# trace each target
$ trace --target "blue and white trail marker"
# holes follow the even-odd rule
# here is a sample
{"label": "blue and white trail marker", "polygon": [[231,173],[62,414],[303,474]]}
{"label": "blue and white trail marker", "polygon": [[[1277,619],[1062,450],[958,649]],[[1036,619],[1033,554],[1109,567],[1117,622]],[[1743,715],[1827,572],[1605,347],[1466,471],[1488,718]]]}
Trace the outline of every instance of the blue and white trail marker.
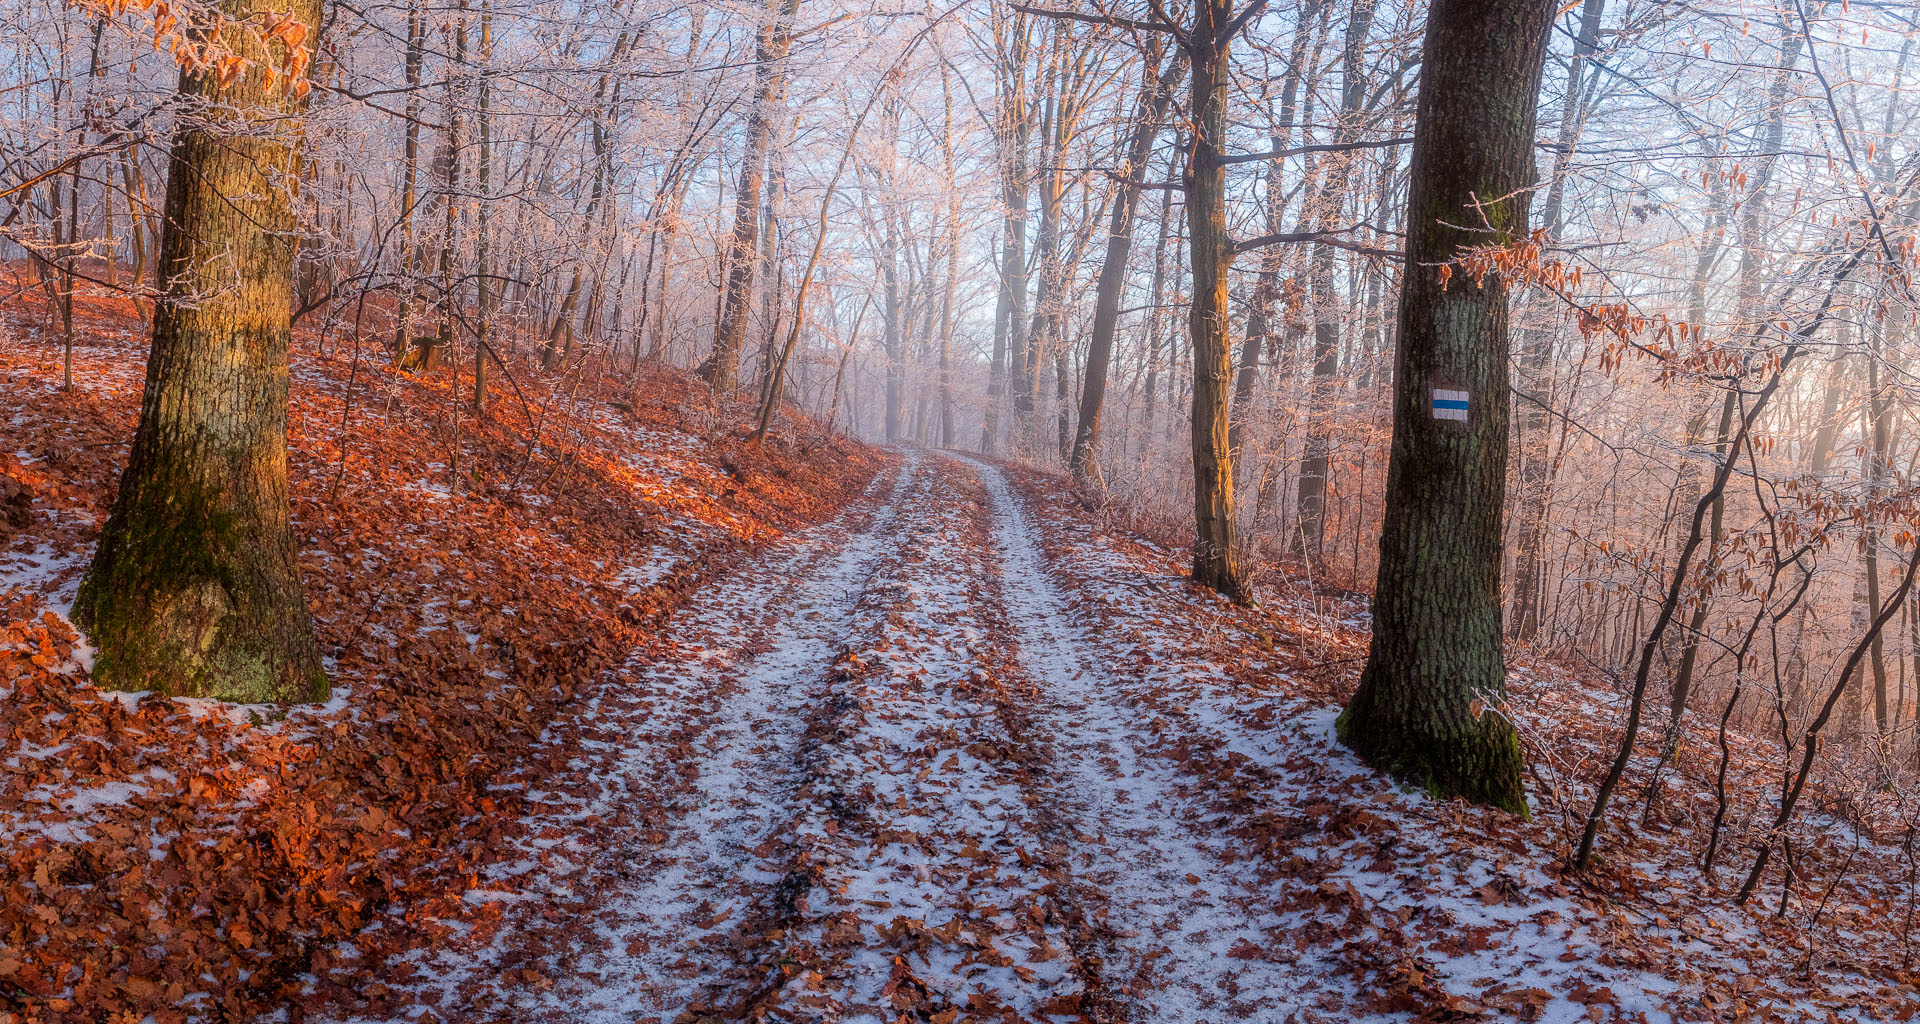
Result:
{"label": "blue and white trail marker", "polygon": [[1447,420],[1465,423],[1469,420],[1469,393],[1464,390],[1455,390],[1436,387],[1432,389],[1432,416],[1438,420]]}

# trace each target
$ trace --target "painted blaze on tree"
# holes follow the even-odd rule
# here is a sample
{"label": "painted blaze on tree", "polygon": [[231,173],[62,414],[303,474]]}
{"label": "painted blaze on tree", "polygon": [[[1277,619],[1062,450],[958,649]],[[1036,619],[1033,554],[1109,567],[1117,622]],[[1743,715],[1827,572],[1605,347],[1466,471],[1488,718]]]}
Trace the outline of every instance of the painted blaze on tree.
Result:
{"label": "painted blaze on tree", "polygon": [[[305,83],[285,70],[303,71],[313,43],[305,30],[258,36],[240,32],[234,50],[247,66],[223,85],[213,74],[182,72],[182,117],[171,149],[160,279],[167,290],[157,306],[140,418],[130,459],[97,551],[82,583],[73,614],[97,650],[94,678],[101,686],[249,702],[324,699],[327,689],[297,568],[288,492],[287,431],[294,216],[291,193],[299,168]],[[277,26],[319,24],[319,0],[295,0],[289,13],[258,0],[228,0],[221,14],[235,24],[264,15]]]}
{"label": "painted blaze on tree", "polygon": [[1555,4],[1550,0],[1436,0],[1429,16],[1411,170],[1407,254],[1396,350],[1394,420],[1370,655],[1358,689],[1338,722],[1339,737],[1371,764],[1439,795],[1464,797],[1526,814],[1522,753],[1512,725],[1498,712],[1506,694],[1499,579],[1509,422],[1507,293],[1499,279],[1448,281],[1443,265],[1476,246],[1503,244],[1525,237],[1533,163],[1535,106]]}

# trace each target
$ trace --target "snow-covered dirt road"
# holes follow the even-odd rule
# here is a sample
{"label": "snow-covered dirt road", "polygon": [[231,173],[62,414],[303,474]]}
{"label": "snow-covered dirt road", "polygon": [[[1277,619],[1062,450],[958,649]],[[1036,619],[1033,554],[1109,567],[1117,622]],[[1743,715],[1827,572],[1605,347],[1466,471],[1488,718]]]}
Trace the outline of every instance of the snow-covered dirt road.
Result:
{"label": "snow-covered dirt road", "polygon": [[1255,880],[1208,837],[1204,811],[1172,764],[1142,753],[1142,723],[1116,700],[1098,650],[1071,621],[1016,497],[994,467],[941,455],[908,458],[856,508],[695,597],[651,650],[634,653],[630,686],[610,688],[586,714],[576,753],[532,795],[546,808],[521,859],[477,885],[437,953],[414,958],[403,982],[440,1016],[620,1022],[771,1015],[807,1019],[1000,1019],[1227,1020],[1279,1008],[1286,994],[1282,973],[1236,953],[1264,943]]}
{"label": "snow-covered dirt road", "polygon": [[[1393,792],[1330,743],[1326,710],[1300,701],[1236,695],[1233,672],[1280,673],[1243,658],[1231,672],[1210,658],[1207,633],[1240,630],[1198,597],[1140,572],[1035,505],[996,466],[950,453],[907,455],[836,522],[789,539],[746,568],[698,593],[552,745],[519,859],[474,885],[435,952],[398,964],[393,985],[414,997],[407,1019],[712,1023],[735,1020],[1168,1022],[1406,1020],[1423,1005],[1471,1019],[1585,1020],[1596,996],[1658,1021],[1662,979],[1549,958],[1590,928],[1581,910],[1540,873],[1427,851],[1408,859],[1380,836],[1416,834],[1422,798]],[[1423,873],[1473,897],[1422,905]],[[1411,950],[1459,949],[1442,963]]]}

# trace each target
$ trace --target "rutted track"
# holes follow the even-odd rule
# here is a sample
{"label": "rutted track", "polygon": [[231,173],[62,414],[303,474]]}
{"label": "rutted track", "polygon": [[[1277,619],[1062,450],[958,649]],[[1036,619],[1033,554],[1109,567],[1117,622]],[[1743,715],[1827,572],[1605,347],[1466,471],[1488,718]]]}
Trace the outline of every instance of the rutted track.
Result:
{"label": "rutted track", "polygon": [[[670,639],[679,656],[655,661],[642,673],[643,689],[673,700],[676,690],[715,693],[718,704],[696,739],[661,742],[645,731],[658,728],[642,718],[633,722],[619,771],[636,785],[663,787],[668,821],[645,824],[619,856],[626,866],[606,878],[595,929],[603,943],[572,980],[542,999],[553,1013],[567,1019],[625,1022],[638,1013],[673,1015],[721,994],[735,979],[713,973],[708,949],[731,949],[742,926],[778,901],[786,873],[767,848],[804,778],[800,765],[806,729],[825,701],[824,674],[877,567],[891,548],[902,501],[919,465],[910,457],[865,526],[833,551],[834,535],[821,539],[827,550],[803,548],[795,561],[741,578],[699,599],[695,618],[676,624]],[[760,627],[738,640],[742,606],[758,611]],[[692,790],[676,799],[670,790],[673,775],[690,775]]]}
{"label": "rutted track", "polygon": [[1022,505],[997,468],[970,459],[991,498],[1001,589],[1019,658],[1037,685],[1033,713],[1053,745],[1054,800],[1082,837],[1073,850],[1080,887],[1109,893],[1105,923],[1107,974],[1125,998],[1124,1012],[1130,1019],[1164,1021],[1260,1019],[1285,1012],[1293,987],[1286,966],[1245,954],[1268,945],[1270,933],[1282,923],[1277,915],[1255,909],[1269,904],[1257,873],[1235,856],[1201,785],[1151,741],[1152,712],[1126,695],[1135,680],[1105,664],[1098,648],[1068,616],[1066,603],[1049,574]]}
{"label": "rutted track", "polygon": [[782,929],[786,945],[778,974],[755,994],[755,1009],[811,1019],[952,1021],[961,1012],[980,1019],[1074,1019],[1099,1002],[1097,964],[1082,957],[1081,914],[1071,897],[1065,851],[1053,842],[1036,752],[1018,728],[1021,680],[1004,672],[1004,629],[995,604],[998,592],[977,482],[964,469],[945,463],[921,475],[898,525],[899,543],[859,605],[829,701],[831,717],[816,727],[802,802],[794,821],[795,877],[805,877],[805,897]]}
{"label": "rutted track", "polygon": [[[892,542],[894,522],[920,461],[910,457],[893,478],[877,480],[866,503],[695,597],[651,651],[635,652],[624,673],[632,682],[612,685],[582,714],[598,734],[555,783],[527,858],[468,894],[469,901],[502,903],[502,913],[452,937],[440,954],[419,964],[416,987],[458,1019],[628,1021],[658,1014],[669,1020],[734,982],[713,965],[733,961],[732,938],[740,919],[773,901],[784,871],[754,850],[786,815],[799,777],[800,744],[855,605]],[[569,790],[595,794],[586,800],[567,800]]]}
{"label": "rutted track", "polygon": [[593,732],[536,798],[546,809],[521,862],[468,895],[481,909],[404,983],[453,1020],[645,1021],[792,1020],[1228,1020],[1270,1015],[1288,996],[1282,966],[1241,954],[1274,927],[1250,874],[1209,831],[1207,786],[1155,747],[1146,719],[1068,612],[1020,505],[996,468],[959,457],[911,457],[857,509],[707,590],[584,711]]}

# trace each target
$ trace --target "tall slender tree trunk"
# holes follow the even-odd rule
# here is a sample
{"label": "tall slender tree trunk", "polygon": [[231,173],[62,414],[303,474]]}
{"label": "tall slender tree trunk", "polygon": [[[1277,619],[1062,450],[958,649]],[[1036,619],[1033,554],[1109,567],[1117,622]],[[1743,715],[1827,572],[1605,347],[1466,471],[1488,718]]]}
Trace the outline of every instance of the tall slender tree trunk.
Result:
{"label": "tall slender tree trunk", "polygon": [[884,438],[890,444],[897,442],[902,434],[902,405],[904,390],[906,305],[899,273],[899,241],[890,218],[884,230],[878,258],[881,265],[883,308],[882,348],[886,361],[884,379]]}
{"label": "tall slender tree trunk", "polygon": [[784,62],[791,43],[792,24],[800,0],[774,0],[779,5],[772,9],[756,44],[756,94],[747,125],[747,149],[741,167],[732,233],[722,253],[724,280],[721,307],[712,350],[700,369],[701,376],[719,393],[731,392],[738,384],[740,353],[745,339],[757,266],[756,254],[767,151],[778,106],[784,102]]}
{"label": "tall slender tree trunk", "polygon": [[1232,248],[1226,217],[1226,173],[1220,160],[1227,137],[1230,78],[1229,54],[1233,17],[1232,0],[1194,0],[1194,23],[1188,36],[1192,67],[1189,112],[1195,126],[1187,180],[1187,218],[1193,286],[1189,326],[1193,365],[1190,422],[1196,529],[1193,559],[1194,580],[1236,600],[1245,597],[1245,581],[1239,558],[1229,422],[1233,361],[1228,287]]}
{"label": "tall slender tree trunk", "polygon": [[[289,359],[296,221],[291,190],[298,180],[306,90],[304,79],[270,87],[259,63],[222,89],[210,77],[184,72],[179,86],[184,103],[171,152],[160,273],[166,291],[157,309],[139,424],[115,503],[75,603],[74,615],[96,647],[95,682],[107,687],[251,702],[323,699],[327,691],[297,565],[286,474]],[[227,0],[222,12],[235,22],[285,11],[307,30],[302,38],[284,37],[269,52],[240,32],[234,45],[243,56],[271,62],[284,44],[312,51],[320,22],[320,0],[271,7],[260,0]]]}
{"label": "tall slender tree trunk", "polygon": [[[1661,757],[1663,765],[1677,751],[1680,726],[1697,657],[1698,641],[1707,620],[1707,602],[1703,599],[1695,609],[1683,642],[1682,656],[1671,687],[1669,726]],[[1525,586],[1516,587],[1515,615],[1538,619],[1542,615],[1537,577],[1530,579],[1521,567],[1539,559],[1541,542],[1535,531],[1544,531],[1545,508],[1532,508],[1528,494],[1521,494],[1521,539],[1517,567]],[[1706,290],[1710,273],[1723,245],[1726,224],[1724,187],[1713,192],[1718,214],[1711,221],[1696,259],[1690,292],[1688,321],[1696,325],[1704,323],[1707,316]],[[1685,460],[1674,507],[1684,509],[1697,505],[1704,485],[1704,475],[1693,459]],[[1721,416],[1716,435],[1716,458],[1726,458],[1738,393],[1731,389],[1722,397]],[[1520,477],[1524,487],[1534,482],[1550,486],[1552,474],[1543,449],[1522,458]],[[1689,448],[1704,442],[1710,408],[1704,405],[1688,421],[1684,435]],[[1709,563],[1719,547],[1724,520],[1724,498],[1715,499],[1708,541]],[[1529,437],[1524,426],[1519,434],[1523,440]],[[1519,629],[1515,635],[1526,635],[1526,629]],[[1718,175],[1708,179],[1718,184]],[[1531,628],[1537,633],[1537,620]]]}
{"label": "tall slender tree trunk", "polygon": [[759,244],[760,248],[761,320],[766,332],[760,352],[759,387],[763,396],[770,380],[774,352],[779,342],[781,312],[785,282],[781,260],[783,241],[779,225],[785,199],[785,144],[783,136],[770,140],[767,156],[766,184],[763,190],[763,213]]}
{"label": "tall slender tree trunk", "polygon": [[[580,231],[582,239],[604,239],[606,232],[600,222],[603,209],[611,209],[608,197],[612,184],[612,148],[606,122],[618,105],[618,88],[614,86],[612,102],[607,97],[611,78],[603,73],[598,80],[592,102],[592,120],[590,134],[594,160],[588,202],[581,220]],[[601,244],[595,244],[586,258],[576,258],[567,287],[541,346],[542,367],[551,371],[568,361],[573,353],[576,333],[574,321],[586,286],[586,276],[590,272],[596,275],[594,289],[598,289],[599,264],[606,255]],[[629,37],[623,31],[614,44],[613,59],[617,61],[626,48]]]}
{"label": "tall slender tree trunk", "polygon": [[[1682,723],[1698,661],[1700,638],[1704,635],[1709,613],[1709,603],[1703,595],[1692,611],[1682,643],[1682,652],[1670,692],[1669,723],[1662,759],[1670,758],[1677,750]],[[1711,580],[1723,540],[1725,503],[1723,494],[1715,498],[1710,512],[1705,555],[1699,575]],[[1729,388],[1723,398],[1717,427],[1715,452],[1718,462],[1733,457],[1730,448],[1738,405],[1739,391]],[[1695,472],[1687,494],[1684,490],[1678,507],[1687,508],[1698,502],[1701,488],[1700,475]],[[1704,432],[1704,414],[1696,420],[1698,428],[1689,430],[1689,441]]]}
{"label": "tall slender tree trunk", "polygon": [[[1340,328],[1342,301],[1334,284],[1334,251],[1330,245],[1314,245],[1307,272],[1314,311],[1312,382],[1296,499],[1295,543],[1299,554],[1317,569],[1323,561],[1327,494],[1332,455],[1330,427],[1332,393],[1339,370]],[[1334,133],[1336,143],[1350,142],[1357,136],[1367,88],[1364,62],[1365,46],[1374,15],[1375,0],[1354,0],[1351,10],[1342,56],[1342,101]],[[1322,231],[1336,228],[1351,185],[1352,153],[1334,153],[1320,173],[1320,183],[1302,218],[1313,217]]]}
{"label": "tall slender tree trunk", "polygon": [[487,369],[491,353],[494,299],[492,276],[491,216],[492,140],[491,95],[492,17],[490,0],[482,0],[479,33],[480,78],[477,89],[477,167],[476,282],[477,288],[476,343],[472,408],[477,414],[486,408]]}
{"label": "tall slender tree trunk", "polygon": [[[1547,441],[1552,425],[1550,370],[1555,332],[1549,328],[1536,326],[1522,333],[1522,385],[1530,390],[1533,400],[1521,403],[1516,439],[1520,448],[1516,476],[1519,496],[1514,564],[1513,613],[1508,627],[1512,638],[1531,642],[1538,637],[1541,626],[1547,505],[1553,482],[1553,460],[1549,458]],[[1569,63],[1557,143],[1542,220],[1548,238],[1556,238],[1560,232],[1567,176],[1584,121],[1582,75],[1598,41],[1605,0],[1584,0],[1578,37]]]}
{"label": "tall slender tree trunk", "polygon": [[[1878,303],[1875,323],[1870,329],[1877,335],[1867,354],[1867,399],[1864,410],[1868,439],[1864,454],[1866,497],[1870,504],[1884,499],[1891,458],[1891,419],[1893,396],[1882,380],[1879,361],[1887,350],[1888,334],[1888,302]],[[1888,690],[1883,637],[1876,632],[1872,641],[1869,660],[1872,676],[1877,745],[1883,767],[1889,763],[1893,719]],[[1869,617],[1882,606],[1879,555],[1880,532],[1870,514],[1865,523],[1863,571],[1865,577]]]}
{"label": "tall slender tree trunk", "polygon": [[[1521,382],[1533,399],[1522,403],[1515,437],[1521,449],[1514,482],[1519,482],[1519,512],[1513,556],[1513,615],[1506,630],[1514,640],[1533,640],[1540,635],[1540,602],[1546,565],[1546,522],[1549,492],[1553,489],[1553,459],[1548,458],[1548,437],[1553,423],[1551,367],[1555,332],[1547,327],[1532,327],[1521,335]],[[1607,7],[1607,0],[1585,0],[1580,9],[1580,27],[1567,68],[1567,87],[1561,103],[1561,123],[1540,224],[1550,239],[1559,236],[1567,192],[1567,176],[1586,116],[1586,97],[1580,78],[1599,43],[1599,20]]]}
{"label": "tall slender tree trunk", "polygon": [[992,454],[997,450],[1002,405],[1006,394],[1008,349],[1013,324],[1020,315],[1014,304],[1014,293],[1008,273],[1008,262],[1021,260],[1023,230],[1016,233],[1016,219],[1008,214],[1002,226],[1000,281],[996,302],[994,335],[989,364],[987,393],[979,448],[982,453]]}
{"label": "tall slender tree trunk", "polygon": [[120,156],[121,176],[128,202],[130,225],[129,238],[133,257],[131,289],[135,294],[135,303],[140,304],[139,293],[146,283],[149,266],[149,240],[157,241],[157,237],[151,229],[151,213],[148,209],[144,183],[137,166],[137,158],[124,151]]}
{"label": "tall slender tree trunk", "polygon": [[400,279],[396,297],[397,317],[392,356],[396,363],[406,358],[412,349],[412,317],[417,288],[416,273],[418,258],[415,242],[415,214],[418,197],[419,138],[421,119],[421,82],[424,61],[425,17],[417,0],[413,0],[409,7],[404,73],[407,90],[399,219],[400,239],[396,258],[397,274]]}
{"label": "tall slender tree trunk", "polygon": [[648,359],[658,359],[665,353],[671,340],[668,303],[672,277],[673,258],[686,196],[692,175],[690,169],[670,194],[664,225],[658,232],[661,250],[659,282],[656,288],[655,306],[652,316],[652,337],[648,345]]}
{"label": "tall slender tree trunk", "polygon": [[[1754,180],[1754,190],[1742,204],[1740,235],[1742,252],[1738,275],[1736,311],[1739,316],[1754,317],[1763,271],[1761,264],[1763,218],[1773,166],[1784,139],[1787,71],[1798,55],[1799,42],[1786,42],[1783,34],[1784,69],[1775,75],[1769,91],[1772,107],[1762,156]],[[1668,731],[1662,748],[1662,761],[1674,755],[1698,663],[1698,649],[1709,619],[1710,602],[1704,590],[1690,615],[1682,644],[1682,654],[1670,687]],[[1710,580],[1715,567],[1724,530],[1724,495],[1715,497],[1709,519],[1705,558],[1699,576]],[[1729,448],[1740,396],[1737,389],[1729,388],[1723,398],[1715,441],[1716,461],[1734,457]],[[1681,508],[1700,500],[1700,476],[1698,467],[1688,466],[1689,478]],[[1702,293],[1694,323],[1704,322],[1704,282],[1708,254],[1704,251],[1695,272]],[[1704,431],[1690,428],[1689,441],[1698,438]],[[1699,414],[1698,423],[1704,428],[1706,412]],[[1557,205],[1550,211],[1558,218]]]}
{"label": "tall slender tree trunk", "polygon": [[[1536,102],[1556,0],[1436,0],[1429,14],[1410,176],[1406,252],[1395,369],[1394,418],[1370,653],[1359,687],[1337,724],[1340,739],[1373,765],[1428,789],[1526,813],[1522,753],[1513,728],[1500,709],[1506,694],[1499,583],[1509,424],[1507,290],[1497,276],[1448,288],[1439,268],[1476,245],[1509,243],[1527,237]],[[1483,216],[1492,234],[1455,227],[1480,223]]]}
{"label": "tall slender tree trunk", "polygon": [[1023,352],[1028,267],[1025,254],[1028,215],[1027,148],[1031,133],[1031,119],[1026,90],[1032,23],[1027,14],[1019,13],[1006,21],[995,21],[998,104],[995,135],[1000,169],[1003,222],[995,329],[980,450],[992,454],[1000,442],[1000,419],[1009,384],[1010,359]]}
{"label": "tall slender tree trunk", "polygon": [[[1063,465],[1070,459],[1073,435],[1071,418],[1072,412],[1071,396],[1073,383],[1066,339],[1062,338],[1054,349],[1056,429],[1055,434],[1055,452]],[[1077,347],[1077,339],[1073,344]]]}
{"label": "tall slender tree trunk", "polygon": [[1140,104],[1124,170],[1111,211],[1106,252],[1096,290],[1094,313],[1077,426],[1067,468],[1084,481],[1097,479],[1096,453],[1121,296],[1124,290],[1137,204],[1154,143],[1186,64],[1184,52],[1176,53],[1163,72],[1159,70],[1160,50],[1156,39],[1146,59]]}
{"label": "tall slender tree trunk", "polygon": [[[1163,193],[1157,226],[1153,273],[1149,291],[1151,308],[1148,313],[1146,371],[1143,387],[1144,395],[1143,432],[1150,445],[1157,404],[1164,342],[1162,334],[1162,307],[1167,278],[1166,267],[1167,241],[1173,205],[1170,193]],[[1168,156],[1168,181],[1176,180],[1180,170],[1179,161],[1185,146],[1176,144]]]}
{"label": "tall slender tree trunk", "polygon": [[1040,189],[1040,221],[1034,254],[1038,277],[1028,330],[1015,334],[1013,378],[1016,435],[1031,455],[1037,450],[1036,404],[1042,360],[1058,329],[1061,279],[1065,265],[1059,254],[1065,176],[1060,164],[1062,159],[1058,104],[1049,100],[1049,115],[1043,120],[1044,134],[1052,143],[1044,155],[1045,165],[1054,168],[1044,176]]}
{"label": "tall slender tree trunk", "polygon": [[948,195],[945,280],[941,306],[939,369],[940,447],[951,449],[958,443],[952,383],[954,308],[961,238],[962,208],[961,192],[957,186],[954,139],[953,100],[948,74],[943,64],[942,81],[943,115],[943,160]]}
{"label": "tall slender tree trunk", "polygon": [[[1033,372],[1038,360],[1035,347],[1042,344],[1048,310],[1050,273],[1057,264],[1058,203],[1049,203],[1049,191],[1061,180],[1058,172],[1049,172],[1040,189],[1040,219],[1031,258],[1023,269],[1018,307],[1009,337],[1011,407],[1015,417],[1012,432],[1018,450],[1030,446],[1035,387]],[[1039,133],[1043,149],[1041,167],[1056,167],[1055,150],[1061,35],[1057,24],[1046,52],[1042,78],[1037,91],[1040,97]],[[1026,308],[1026,273],[1039,271],[1030,311]],[[1025,191],[1026,153],[1021,153],[1022,205],[1026,202]]]}
{"label": "tall slender tree trunk", "polygon": [[[74,301],[77,282],[75,270],[79,259],[79,195],[81,188],[81,174],[84,161],[76,161],[71,169],[69,182],[65,191],[66,207],[64,218],[65,228],[65,253],[58,262],[59,308],[62,324],[62,390],[71,391],[73,387],[73,359],[75,340]],[[60,218],[56,212],[56,238]]]}
{"label": "tall slender tree trunk", "polygon": [[[1262,355],[1279,349],[1272,340],[1280,291],[1281,272],[1288,259],[1288,252],[1281,246],[1269,246],[1262,252],[1262,262],[1247,313],[1247,332],[1243,340],[1235,388],[1230,437],[1237,466],[1245,466],[1245,436]],[[1311,122],[1311,89],[1306,118],[1300,118],[1299,102],[1300,87],[1309,63],[1308,51],[1317,35],[1313,28],[1325,0],[1308,0],[1299,10],[1286,73],[1283,78],[1277,123],[1282,126],[1269,137],[1272,150],[1283,150],[1299,119]],[[1271,234],[1281,233],[1289,195],[1278,167],[1268,169],[1265,199],[1266,231]],[[1312,181],[1314,173],[1310,162],[1305,178]],[[1261,522],[1260,505],[1256,505],[1255,523]]]}
{"label": "tall slender tree trunk", "polygon": [[456,323],[461,314],[460,290],[456,285],[455,263],[459,244],[461,204],[459,197],[463,138],[462,105],[465,101],[462,91],[467,64],[468,0],[459,0],[457,20],[449,27],[454,43],[452,66],[445,83],[445,136],[446,155],[441,201],[442,224],[437,271],[440,278],[438,333],[429,346],[419,351],[413,361],[420,369],[434,369],[441,359],[452,356],[456,335]]}

